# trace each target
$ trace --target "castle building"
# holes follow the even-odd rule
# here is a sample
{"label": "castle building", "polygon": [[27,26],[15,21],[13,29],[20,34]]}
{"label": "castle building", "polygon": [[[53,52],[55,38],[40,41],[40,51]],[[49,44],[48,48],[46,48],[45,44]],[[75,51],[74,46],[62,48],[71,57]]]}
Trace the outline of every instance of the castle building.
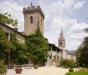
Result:
{"label": "castle building", "polygon": [[[6,34],[7,39],[10,41],[13,34],[15,33],[16,35],[17,40],[21,43],[25,43],[25,35],[29,35],[34,34],[38,27],[39,27],[42,34],[44,33],[44,27],[43,29],[44,25],[44,17],[45,19],[42,9],[41,10],[40,6],[34,6],[31,2],[31,5],[29,7],[25,8],[23,8],[24,22],[24,33],[18,32],[19,31],[13,28],[8,25],[4,24],[0,22],[0,27]],[[12,68],[14,63],[13,62],[13,56],[11,52],[10,51],[6,53],[7,55],[7,59],[6,57],[7,62],[6,63],[8,66],[8,68]]]}
{"label": "castle building", "polygon": [[[44,18],[45,18],[42,10],[41,10],[40,6],[34,6],[31,2],[31,5],[29,7],[25,8],[23,8],[24,22],[24,34],[20,32],[19,32],[13,28],[12,28],[7,25],[0,22],[0,27],[6,34],[7,39],[10,41],[11,39],[12,34],[15,33],[16,33],[16,36],[19,42],[21,43],[25,43],[25,35],[29,35],[34,34],[37,29],[38,25],[39,25],[40,30],[43,35],[44,31]],[[58,64],[60,63],[58,63],[61,58],[64,58],[65,60],[66,56],[66,51],[65,40],[64,35],[62,30],[61,29],[60,38],[58,40],[58,47],[53,44],[49,44],[50,48],[49,53],[48,59],[49,57],[48,63],[50,60],[50,63],[55,64],[53,63]],[[9,65],[9,67],[14,64],[13,61],[12,55],[11,52],[7,52],[7,59],[6,57],[7,61],[7,65]],[[67,56],[70,57],[70,56],[71,55]]]}
{"label": "castle building", "polygon": [[44,15],[40,7],[41,6],[35,6],[31,3],[30,7],[24,8],[23,7],[24,20],[24,33],[25,35],[29,35],[35,33],[36,30],[38,26],[38,22],[39,22],[39,26],[40,30],[42,33],[43,35],[44,31],[44,27],[43,29],[44,25]]}

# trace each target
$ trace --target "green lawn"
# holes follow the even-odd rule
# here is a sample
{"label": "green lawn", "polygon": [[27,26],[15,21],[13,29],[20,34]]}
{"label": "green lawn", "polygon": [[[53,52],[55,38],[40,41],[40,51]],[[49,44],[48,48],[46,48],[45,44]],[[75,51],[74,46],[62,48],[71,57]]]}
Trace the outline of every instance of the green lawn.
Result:
{"label": "green lawn", "polygon": [[80,71],[76,72],[70,72],[65,75],[88,75],[88,71]]}

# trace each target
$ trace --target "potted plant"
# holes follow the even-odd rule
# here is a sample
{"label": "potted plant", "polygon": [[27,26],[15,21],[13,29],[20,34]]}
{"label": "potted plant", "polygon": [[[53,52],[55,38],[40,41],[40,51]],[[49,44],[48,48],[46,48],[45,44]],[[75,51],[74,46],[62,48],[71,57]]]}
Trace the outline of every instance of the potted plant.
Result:
{"label": "potted plant", "polygon": [[22,72],[22,66],[20,65],[16,65],[15,72],[16,70],[16,74],[21,74]]}
{"label": "potted plant", "polygon": [[35,66],[34,64],[34,68],[37,69],[38,67],[37,63]]}
{"label": "potted plant", "polygon": [[16,74],[21,74],[22,72],[22,67],[21,63],[17,62],[16,63],[15,68],[16,66],[15,70]]}

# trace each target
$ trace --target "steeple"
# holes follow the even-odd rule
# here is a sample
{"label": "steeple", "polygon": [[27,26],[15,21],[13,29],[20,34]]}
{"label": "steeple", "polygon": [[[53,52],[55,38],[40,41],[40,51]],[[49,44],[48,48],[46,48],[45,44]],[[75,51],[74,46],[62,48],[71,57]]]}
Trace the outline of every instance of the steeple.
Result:
{"label": "steeple", "polygon": [[64,34],[62,30],[61,30],[59,39],[58,40],[58,46],[62,51],[62,58],[65,59],[66,59],[66,53],[65,49],[66,51],[65,41]]}
{"label": "steeple", "polygon": [[60,41],[61,39],[65,40],[64,35],[62,30],[61,28],[60,37]]}
{"label": "steeple", "polygon": [[62,30],[61,28],[60,36],[58,40],[58,47],[62,49],[62,50],[65,49],[65,40],[64,35]]}
{"label": "steeple", "polygon": [[31,1],[31,5],[32,7],[32,3]]}

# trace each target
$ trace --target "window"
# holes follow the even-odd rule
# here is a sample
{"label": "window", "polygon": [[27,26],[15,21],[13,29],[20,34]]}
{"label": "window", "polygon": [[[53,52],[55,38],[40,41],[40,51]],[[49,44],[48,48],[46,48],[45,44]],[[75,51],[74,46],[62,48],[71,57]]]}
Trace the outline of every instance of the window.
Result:
{"label": "window", "polygon": [[30,20],[31,25],[33,22],[33,17],[31,15]]}
{"label": "window", "polygon": [[62,46],[62,42],[59,42],[59,46]]}

